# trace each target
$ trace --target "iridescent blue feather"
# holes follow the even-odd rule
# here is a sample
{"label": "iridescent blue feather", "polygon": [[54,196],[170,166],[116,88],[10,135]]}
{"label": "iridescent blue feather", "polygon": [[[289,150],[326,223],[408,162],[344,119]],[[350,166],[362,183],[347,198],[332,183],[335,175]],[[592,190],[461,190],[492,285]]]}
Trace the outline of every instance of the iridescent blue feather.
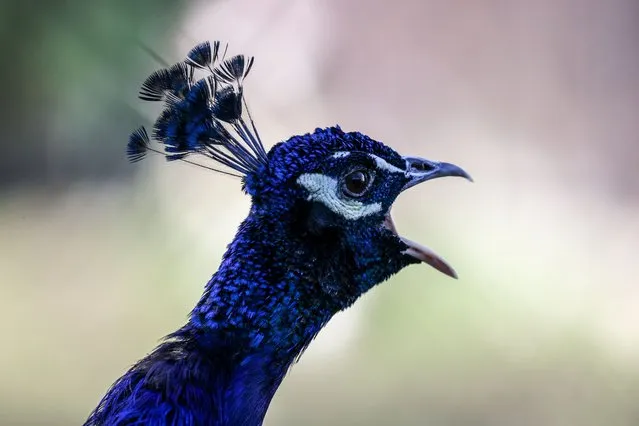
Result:
{"label": "iridescent blue feather", "polygon": [[[220,41],[215,41],[212,47],[210,41],[206,41],[191,49],[187,55],[187,61],[196,68],[202,69],[207,68],[213,72],[211,65],[217,62],[220,46]],[[221,55],[224,57],[226,51]]]}
{"label": "iridescent blue feather", "polygon": [[128,144],[127,145],[127,154],[129,161],[133,162],[137,162],[144,158],[147,152],[150,148],[150,142],[148,134],[144,126],[137,129],[130,135]]}
{"label": "iridescent blue feather", "polygon": [[[247,109],[248,125],[243,115],[244,109],[243,82],[253,65],[253,59],[240,55],[224,60],[224,54],[220,55],[220,42],[203,42],[189,52],[185,61],[151,74],[142,85],[139,98],[149,101],[162,101],[166,105],[153,126],[153,139],[164,145],[165,156],[168,161],[183,160],[189,155],[196,154],[206,157],[243,175],[266,165],[266,152]],[[198,80],[193,79],[195,69],[207,71],[211,73]],[[128,155],[131,160],[139,161],[144,156]],[[132,138],[137,142],[140,138],[133,133]],[[144,145],[149,150],[150,141]]]}

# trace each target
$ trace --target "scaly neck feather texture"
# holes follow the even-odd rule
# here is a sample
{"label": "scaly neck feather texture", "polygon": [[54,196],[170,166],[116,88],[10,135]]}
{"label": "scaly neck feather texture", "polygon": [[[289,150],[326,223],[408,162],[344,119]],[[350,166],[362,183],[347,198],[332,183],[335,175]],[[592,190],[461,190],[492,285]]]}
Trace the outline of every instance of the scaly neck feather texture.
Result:
{"label": "scaly neck feather texture", "polygon": [[[359,293],[354,286],[335,283],[332,279],[340,262],[326,255],[326,249],[336,253],[337,235],[314,236],[304,230],[304,224],[296,223],[295,214],[290,217],[274,217],[260,214],[256,207],[242,224],[235,239],[229,246],[218,271],[207,284],[204,294],[192,313],[188,326],[204,346],[203,355],[225,358],[219,364],[224,366],[224,379],[216,381],[224,391],[220,399],[223,424],[260,425],[271,399],[289,367],[302,352],[334,313],[345,307],[338,300],[354,301]],[[335,297],[334,291],[347,292],[350,287],[352,294]]]}
{"label": "scaly neck feather texture", "polygon": [[350,244],[338,228],[315,234],[308,220],[318,216],[318,212],[302,211],[296,208],[282,215],[271,216],[254,204],[248,217],[241,225],[235,238],[226,251],[219,269],[207,284],[203,296],[192,312],[189,322],[128,371],[111,389],[89,419],[86,425],[127,424],[260,426],[274,394],[289,368],[333,314],[353,303],[366,288],[387,277],[375,276],[375,268],[358,264],[351,256]]}

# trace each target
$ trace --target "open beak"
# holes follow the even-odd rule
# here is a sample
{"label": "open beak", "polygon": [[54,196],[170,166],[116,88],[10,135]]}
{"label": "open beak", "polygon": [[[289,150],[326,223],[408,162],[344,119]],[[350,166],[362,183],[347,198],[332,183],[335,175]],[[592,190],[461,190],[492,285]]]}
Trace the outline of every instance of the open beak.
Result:
{"label": "open beak", "polygon": [[[403,157],[406,161],[406,174],[409,179],[402,189],[403,191],[425,181],[441,177],[452,176],[462,177],[472,182],[470,175],[461,168],[453,164],[428,160],[416,157]],[[403,237],[399,235],[397,231],[389,211],[385,217],[383,225],[392,232],[405,243],[408,247],[403,253],[428,264],[439,271],[453,278],[457,278],[457,274],[451,266],[431,249],[423,245]]]}

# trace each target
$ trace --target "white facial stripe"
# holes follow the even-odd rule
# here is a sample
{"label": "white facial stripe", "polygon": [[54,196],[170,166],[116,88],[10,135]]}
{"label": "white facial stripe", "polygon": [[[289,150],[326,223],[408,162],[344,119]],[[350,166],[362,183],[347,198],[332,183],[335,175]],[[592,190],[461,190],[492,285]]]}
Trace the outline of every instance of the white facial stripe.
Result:
{"label": "white facial stripe", "polygon": [[350,152],[345,151],[341,151],[333,154],[332,157],[333,158],[337,159],[346,157],[351,154],[350,153]]}
{"label": "white facial stripe", "polygon": [[309,191],[308,199],[314,201],[322,203],[332,211],[340,215],[348,220],[354,220],[380,212],[382,208],[381,203],[365,204],[356,200],[346,198],[342,198],[338,195],[339,189],[339,185],[337,180],[331,177],[315,173],[301,175],[297,180],[297,183]]}
{"label": "white facial stripe", "polygon": [[377,166],[379,169],[387,171],[391,173],[395,173],[408,174],[406,170],[403,170],[389,163],[385,160],[373,154],[368,154],[370,158],[371,158],[375,161]]}

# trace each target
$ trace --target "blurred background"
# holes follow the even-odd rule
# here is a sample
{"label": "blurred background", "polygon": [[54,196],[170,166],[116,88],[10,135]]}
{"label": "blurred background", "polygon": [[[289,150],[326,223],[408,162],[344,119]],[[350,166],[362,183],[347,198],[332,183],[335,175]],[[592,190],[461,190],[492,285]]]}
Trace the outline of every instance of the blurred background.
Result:
{"label": "blurred background", "polygon": [[272,403],[265,425],[639,425],[639,205],[639,3],[635,0],[520,0],[434,1],[306,0],[138,1],[3,0],[0,5],[2,51],[0,114],[3,153],[0,157],[0,326],[4,340],[0,354],[0,425],[80,425],[113,381],[165,335],[183,324],[249,206],[237,180],[152,156],[135,166],[127,163],[123,152],[129,133],[140,124],[149,125],[158,111],[136,99],[140,83],[161,63],[179,61],[194,44],[207,39],[229,41],[231,52],[257,56],[246,87],[248,102],[266,145],[337,122],[345,130],[359,130],[405,153],[458,163],[471,173],[477,183],[443,179],[403,194],[393,210],[401,233],[432,247],[454,264],[461,278],[455,282],[425,266],[412,266],[365,296],[354,308],[336,317],[293,369]]}

